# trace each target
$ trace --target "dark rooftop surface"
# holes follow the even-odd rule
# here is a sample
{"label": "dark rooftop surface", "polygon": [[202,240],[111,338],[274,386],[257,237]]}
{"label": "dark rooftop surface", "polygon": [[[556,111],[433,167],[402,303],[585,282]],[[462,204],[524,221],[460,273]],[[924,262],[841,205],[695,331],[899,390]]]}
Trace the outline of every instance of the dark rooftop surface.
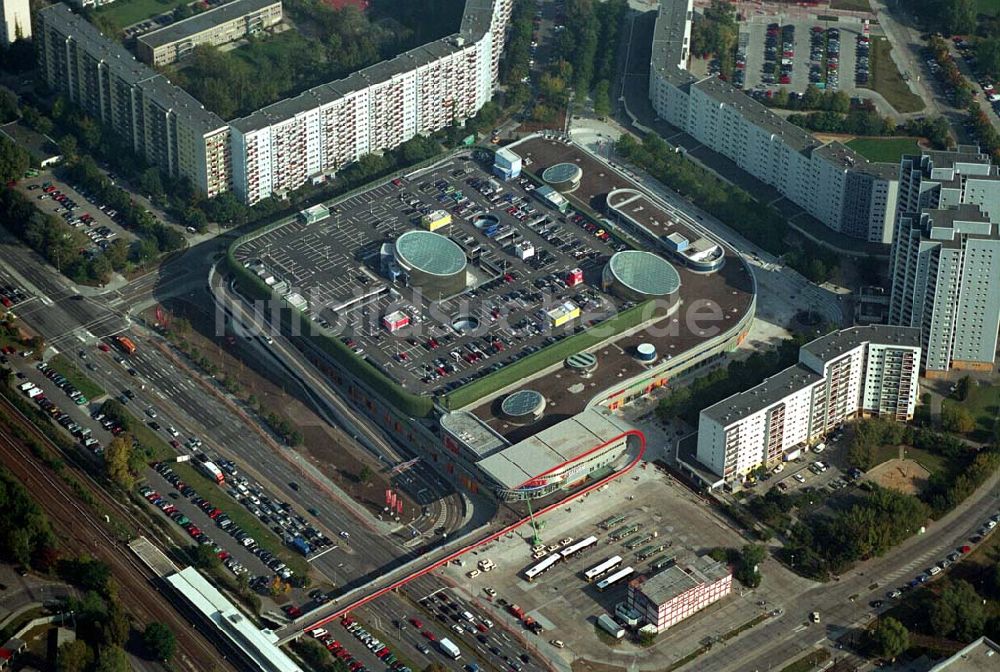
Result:
{"label": "dark rooftop surface", "polygon": [[[716,274],[698,274],[676,264],[676,269],[681,279],[680,291],[671,298],[679,298],[681,306],[677,312],[634,334],[621,337],[592,351],[598,357],[598,367],[591,379],[581,378],[565,369],[525,382],[525,386],[543,393],[548,401],[545,416],[534,424],[517,426],[504,421],[499,414],[499,404],[490,401],[471,410],[512,442],[517,442],[580,412],[593,397],[610,387],[615,379],[624,381],[648,369],[633,357],[634,348],[641,343],[653,343],[660,354],[676,357],[710,337],[705,333],[694,333],[683,318],[685,309],[700,300],[714,301],[724,316],[720,329],[727,329],[743,316],[752,304],[752,279],[749,271],[733,249],[725,246],[728,261]],[[580,187],[567,197],[573,203],[582,202],[602,213],[606,194],[614,189],[626,187],[636,189],[637,185],[575,146],[541,138],[531,138],[512,147],[520,156],[532,158],[531,170],[537,175],[551,165],[567,161],[575,163],[584,169]],[[672,218],[650,200],[637,220],[653,229],[651,221],[666,222]],[[672,228],[695,239],[704,235],[677,222]]]}

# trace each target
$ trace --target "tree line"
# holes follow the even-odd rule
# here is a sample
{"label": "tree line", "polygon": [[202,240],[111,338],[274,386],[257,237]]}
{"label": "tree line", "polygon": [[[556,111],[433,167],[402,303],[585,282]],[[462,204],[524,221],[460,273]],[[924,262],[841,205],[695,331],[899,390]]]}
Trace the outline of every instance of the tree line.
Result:
{"label": "tree line", "polygon": [[735,6],[727,0],[712,0],[711,4],[700,14],[695,12],[691,36],[691,53],[703,59],[712,56],[718,59],[720,72],[727,79],[732,77],[734,66],[734,58],[739,32],[736,17]]}
{"label": "tree line", "polygon": [[[131,619],[125,611],[109,567],[103,562],[87,556],[62,557],[58,540],[47,517],[24,486],[4,467],[0,466],[0,507],[5,513],[0,519],[0,556],[3,560],[61,579],[79,588],[84,593],[81,599],[70,598],[64,601],[61,611],[74,613],[77,639],[73,642],[61,645],[57,654],[57,671],[62,672],[127,672],[131,669],[124,651],[132,629]],[[150,623],[142,634],[147,654],[155,660],[170,660],[175,648],[174,634],[162,623]]]}
{"label": "tree line", "polygon": [[822,579],[844,572],[856,562],[880,556],[913,534],[928,521],[930,509],[918,498],[872,484],[870,491],[859,501],[846,510],[836,511],[832,516],[813,514],[793,524],[789,531],[787,542],[779,552],[783,562],[807,576]]}
{"label": "tree line", "polygon": [[560,63],[556,64],[557,74],[575,93],[577,99],[582,100],[594,95],[594,112],[599,116],[608,116],[611,112],[610,84],[613,77],[619,34],[627,7],[625,0],[608,0],[602,3],[591,0],[567,0],[565,7],[565,28],[559,32],[555,41],[556,52]]}
{"label": "tree line", "polygon": [[166,69],[171,79],[225,120],[246,115],[280,99],[295,95],[308,88],[345,77],[370,65],[394,56],[424,39],[432,40],[452,32],[457,28],[461,7],[453,0],[426,0],[406,4],[408,9],[391,20],[377,15],[375,21],[370,20],[363,11],[352,5],[336,8],[321,0],[290,0],[284,3],[284,10],[295,24],[307,28],[245,38],[247,44],[237,49],[224,51],[209,45],[201,45],[180,65]]}
{"label": "tree line", "polygon": [[979,20],[976,0],[910,0],[906,5],[907,10],[917,15],[928,29],[939,30],[946,34],[958,34],[962,35],[976,32]]}
{"label": "tree line", "polygon": [[966,498],[1000,467],[1000,443],[978,451],[960,438],[924,428],[918,428],[878,418],[861,419],[853,425],[853,434],[848,450],[848,460],[851,465],[867,471],[877,464],[877,450],[883,446],[911,446],[917,449],[940,456],[945,459],[946,468],[931,474],[928,483],[918,497],[929,506],[932,515],[938,518]]}
{"label": "tree line", "polygon": [[839,256],[807,240],[799,240],[797,248],[790,248],[786,241],[790,228],[782,214],[772,206],[759,202],[743,189],[725,182],[709,170],[698,165],[670,147],[656,134],[649,132],[640,143],[628,134],[623,134],[616,144],[615,150],[621,157],[648,172],[660,181],[760,247],[777,256],[783,256],[785,263],[813,282],[822,283],[831,277],[839,265]]}

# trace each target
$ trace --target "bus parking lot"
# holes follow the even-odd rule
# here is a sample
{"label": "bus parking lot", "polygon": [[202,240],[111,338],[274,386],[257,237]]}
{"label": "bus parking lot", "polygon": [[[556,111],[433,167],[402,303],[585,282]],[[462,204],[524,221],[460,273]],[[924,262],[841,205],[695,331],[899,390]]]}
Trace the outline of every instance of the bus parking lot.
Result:
{"label": "bus parking lot", "polygon": [[[597,661],[608,652],[607,645],[594,635],[594,622],[600,614],[612,614],[625,597],[628,580],[643,573],[648,576],[667,567],[672,559],[681,564],[716,547],[740,546],[744,539],[695,495],[660,470],[648,464],[630,475],[548,514],[540,534],[550,556],[592,537],[597,540],[528,582],[525,571],[547,557],[533,558],[529,528],[487,545],[465,558],[463,566],[453,564],[442,570],[457,586],[456,592],[488,613],[491,619],[522,633],[531,650],[569,662],[580,655]],[[755,611],[742,596],[731,596],[710,608],[712,630],[725,631],[750,619]],[[698,614],[657,639],[696,642],[704,636],[705,618]],[[618,555],[623,561],[588,581],[585,572]],[[601,590],[600,582],[630,567],[634,570]],[[526,628],[526,621],[514,614],[522,612],[540,627],[537,634]],[[487,559],[496,566],[490,572],[475,571],[479,563]],[[680,658],[687,652],[664,646],[664,654]]]}

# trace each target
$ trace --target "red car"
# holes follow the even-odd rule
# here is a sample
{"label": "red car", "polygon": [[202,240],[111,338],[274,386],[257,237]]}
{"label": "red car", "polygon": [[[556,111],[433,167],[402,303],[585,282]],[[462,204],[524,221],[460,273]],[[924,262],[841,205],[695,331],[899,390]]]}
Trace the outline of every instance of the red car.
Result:
{"label": "red car", "polygon": [[419,629],[422,629],[423,625],[422,621],[421,621],[415,617],[410,617],[409,621],[413,626]]}
{"label": "red car", "polygon": [[430,641],[436,641],[436,636],[431,632],[427,630],[426,630],[421,633],[424,637]]}
{"label": "red car", "polygon": [[302,615],[302,612],[300,608],[294,605],[287,605],[283,608],[288,617],[296,618]]}
{"label": "red car", "polygon": [[99,343],[97,347],[98,347],[98,349],[104,352],[109,352],[110,348],[107,344],[103,343]]}

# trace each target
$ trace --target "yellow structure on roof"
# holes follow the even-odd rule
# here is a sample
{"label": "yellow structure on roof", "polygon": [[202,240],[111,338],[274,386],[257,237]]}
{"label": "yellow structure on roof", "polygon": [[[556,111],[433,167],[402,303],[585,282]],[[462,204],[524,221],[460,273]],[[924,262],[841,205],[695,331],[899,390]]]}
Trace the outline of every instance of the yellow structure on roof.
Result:
{"label": "yellow structure on roof", "polygon": [[435,231],[451,223],[452,219],[451,214],[444,210],[435,210],[421,217],[421,222],[424,228],[429,231]]}
{"label": "yellow structure on roof", "polygon": [[547,312],[553,327],[559,327],[581,316],[581,312],[580,306],[568,301],[552,309]]}

